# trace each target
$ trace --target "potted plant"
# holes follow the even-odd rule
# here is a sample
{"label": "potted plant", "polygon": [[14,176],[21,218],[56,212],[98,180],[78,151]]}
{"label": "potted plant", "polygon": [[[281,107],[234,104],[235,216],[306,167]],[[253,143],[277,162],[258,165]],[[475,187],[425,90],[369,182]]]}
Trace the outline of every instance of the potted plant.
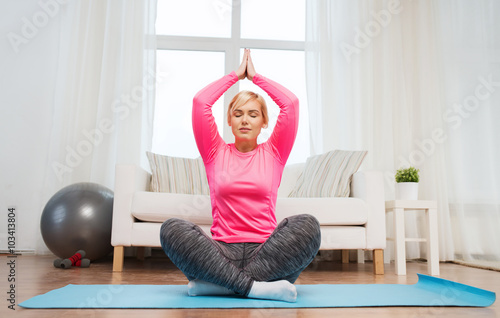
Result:
{"label": "potted plant", "polygon": [[402,168],[398,169],[395,176],[396,186],[396,200],[417,200],[418,197],[419,170],[411,166],[408,168]]}

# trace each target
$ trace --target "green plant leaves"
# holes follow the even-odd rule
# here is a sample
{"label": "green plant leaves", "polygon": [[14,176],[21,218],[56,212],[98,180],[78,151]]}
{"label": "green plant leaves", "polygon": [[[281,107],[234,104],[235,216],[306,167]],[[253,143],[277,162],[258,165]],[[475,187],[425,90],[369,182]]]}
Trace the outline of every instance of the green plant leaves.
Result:
{"label": "green plant leaves", "polygon": [[419,169],[410,166],[409,168],[402,168],[397,170],[395,177],[395,179],[397,183],[406,182],[419,182]]}

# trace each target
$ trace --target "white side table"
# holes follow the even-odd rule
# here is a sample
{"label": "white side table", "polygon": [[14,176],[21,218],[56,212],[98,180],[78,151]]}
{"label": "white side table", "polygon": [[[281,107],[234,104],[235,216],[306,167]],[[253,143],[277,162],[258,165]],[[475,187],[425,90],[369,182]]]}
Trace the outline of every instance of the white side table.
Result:
{"label": "white side table", "polygon": [[[427,255],[428,271],[430,275],[439,275],[438,233],[437,220],[437,205],[436,201],[413,200],[393,200],[385,202],[386,212],[393,211],[394,225],[394,242],[396,271],[396,275],[406,275],[406,261],[405,242],[427,242]],[[404,216],[405,210],[410,210],[425,211],[426,218],[427,234],[426,238],[406,238],[405,233],[405,225]]]}

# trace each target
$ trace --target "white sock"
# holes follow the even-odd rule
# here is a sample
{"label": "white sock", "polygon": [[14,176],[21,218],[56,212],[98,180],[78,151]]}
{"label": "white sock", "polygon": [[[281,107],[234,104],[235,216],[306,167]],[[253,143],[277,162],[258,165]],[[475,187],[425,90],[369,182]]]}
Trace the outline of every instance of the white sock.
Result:
{"label": "white sock", "polygon": [[289,302],[295,302],[297,295],[296,287],[288,281],[284,280],[269,282],[254,282],[249,294],[248,293],[248,297],[253,298],[263,299],[284,301]]}
{"label": "white sock", "polygon": [[188,296],[203,296],[214,295],[212,296],[219,295],[231,295],[236,293],[222,286],[196,279],[188,282]]}

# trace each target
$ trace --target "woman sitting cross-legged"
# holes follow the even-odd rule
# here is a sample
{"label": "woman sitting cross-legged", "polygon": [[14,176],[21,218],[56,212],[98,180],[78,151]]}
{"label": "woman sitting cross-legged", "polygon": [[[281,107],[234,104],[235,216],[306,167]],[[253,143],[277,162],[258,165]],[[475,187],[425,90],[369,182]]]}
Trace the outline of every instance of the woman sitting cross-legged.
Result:
{"label": "woman sitting cross-legged", "polygon": [[[320,225],[316,218],[307,214],[296,215],[285,219],[277,225],[275,210],[278,189],[284,167],[293,146],[298,128],[299,106],[297,97],[281,85],[255,72],[249,50],[245,50],[242,62],[238,69],[212,83],[197,93],[194,98],[192,119],[195,138],[205,166],[210,190],[213,221],[210,238],[199,226],[185,220],[175,218],[169,219],[163,223],[160,234],[162,247],[171,260],[189,279],[188,292],[190,296],[239,294],[247,297],[294,302],[297,296],[296,288],[293,284],[301,273],[310,263],[316,255],[320,245]],[[212,112],[212,105],[234,84],[245,77],[265,91],[281,109],[276,125],[268,141],[257,145],[257,137],[268,124],[267,108],[264,99],[256,93],[243,91],[234,96],[229,106],[227,119],[235,138],[235,143],[226,144],[219,134]]]}

